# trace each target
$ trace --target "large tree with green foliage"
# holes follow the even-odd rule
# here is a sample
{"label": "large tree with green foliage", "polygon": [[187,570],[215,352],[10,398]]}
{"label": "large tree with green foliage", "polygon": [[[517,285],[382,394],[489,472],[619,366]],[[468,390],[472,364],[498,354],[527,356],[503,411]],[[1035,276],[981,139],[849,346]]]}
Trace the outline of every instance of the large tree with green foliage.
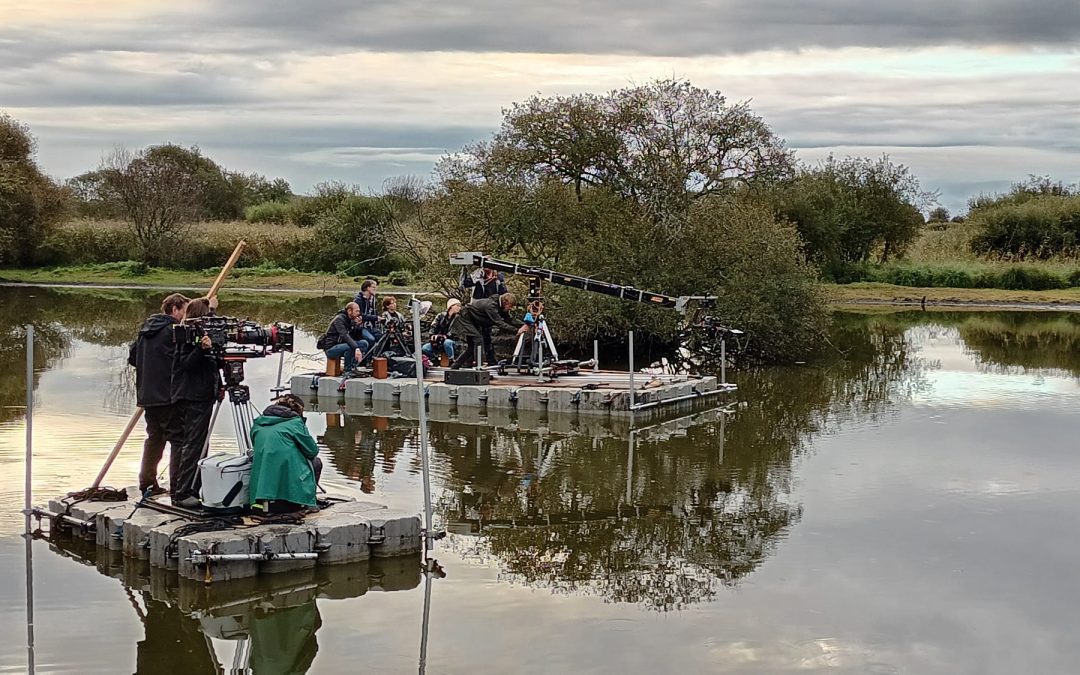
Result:
{"label": "large tree with green foliage", "polygon": [[[753,328],[758,357],[769,359],[793,357],[812,349],[827,319],[813,270],[804,263],[794,231],[777,223],[770,211],[755,205],[753,194],[792,174],[791,157],[783,143],[745,103],[731,104],[719,93],[697,88],[684,81],[664,80],[603,94],[531,99],[507,110],[501,130],[489,141],[473,145],[440,165],[425,233],[445,250],[475,250],[555,266],[559,269],[672,294],[720,294],[724,321]],[[548,288],[562,340],[583,342],[594,337],[619,340],[631,326],[648,342],[671,345],[677,336],[676,315],[565,289]]]}
{"label": "large tree with green foliage", "polygon": [[847,266],[874,258],[882,262],[901,256],[917,237],[923,224],[921,209],[932,201],[933,196],[921,190],[917,179],[906,166],[892,162],[887,155],[877,159],[854,157],[838,159],[831,156],[816,167],[802,167],[794,179],[783,184],[776,192],[778,214],[795,224],[805,244],[808,257],[831,275],[839,276]]}
{"label": "large tree with green foliage", "polygon": [[35,251],[65,210],[64,192],[40,170],[34,160],[35,142],[27,127],[6,114],[0,113],[0,265],[28,265],[34,262]]}

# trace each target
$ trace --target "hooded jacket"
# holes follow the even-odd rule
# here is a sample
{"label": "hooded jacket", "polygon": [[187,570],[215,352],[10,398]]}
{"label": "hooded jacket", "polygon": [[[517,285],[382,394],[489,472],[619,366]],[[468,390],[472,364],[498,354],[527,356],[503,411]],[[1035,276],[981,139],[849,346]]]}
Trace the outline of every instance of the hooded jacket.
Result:
{"label": "hooded jacket", "polygon": [[353,351],[359,347],[354,336],[359,332],[360,327],[354,324],[345,310],[340,310],[335,316],[328,327],[326,332],[320,342],[324,351],[342,343],[347,343]]}
{"label": "hooded jacket", "polygon": [[144,408],[168,405],[171,401],[171,384],[174,349],[173,337],[171,327],[177,323],[173,317],[165,314],[155,314],[146,319],[129,351],[128,364],[136,368],[136,391],[137,405]]}
{"label": "hooded jacket", "polygon": [[184,331],[177,325],[173,331],[176,344],[173,356],[171,398],[174,403],[184,401],[203,402],[217,400],[222,384],[218,361],[210,352],[184,338]]}
{"label": "hooded jacket", "polygon": [[292,410],[282,405],[271,405],[253,422],[252,435],[254,454],[248,495],[252,504],[259,500],[285,500],[296,504],[315,506],[316,484],[311,462],[318,454],[318,446],[308,430],[302,417]]}
{"label": "hooded jacket", "polygon": [[502,308],[498,297],[494,296],[479,300],[475,300],[461,309],[451,327],[452,335],[458,338],[466,338],[470,337],[482,339],[485,332],[493,326],[498,326],[500,330],[512,333],[523,324],[509,316]]}

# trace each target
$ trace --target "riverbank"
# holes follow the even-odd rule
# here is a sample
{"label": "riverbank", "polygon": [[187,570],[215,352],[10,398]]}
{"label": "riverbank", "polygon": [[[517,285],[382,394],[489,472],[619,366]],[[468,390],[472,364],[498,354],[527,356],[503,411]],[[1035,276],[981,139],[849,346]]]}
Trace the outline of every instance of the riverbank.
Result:
{"label": "riverbank", "polygon": [[[963,306],[998,308],[1027,308],[1080,309],[1080,288],[1033,291],[1023,290],[913,287],[871,282],[848,284],[826,284],[825,289],[833,305],[918,305]],[[48,269],[0,269],[0,283],[48,286],[178,290],[196,290],[210,287],[216,275],[215,271],[191,271],[150,268],[145,274],[133,275],[123,269],[110,269],[107,265]],[[360,282],[358,278],[321,273],[268,271],[258,268],[240,268],[233,271],[229,283],[230,290],[251,292],[268,291],[283,293],[344,296],[354,294]],[[427,293],[428,290],[382,284],[382,292],[394,294]]]}

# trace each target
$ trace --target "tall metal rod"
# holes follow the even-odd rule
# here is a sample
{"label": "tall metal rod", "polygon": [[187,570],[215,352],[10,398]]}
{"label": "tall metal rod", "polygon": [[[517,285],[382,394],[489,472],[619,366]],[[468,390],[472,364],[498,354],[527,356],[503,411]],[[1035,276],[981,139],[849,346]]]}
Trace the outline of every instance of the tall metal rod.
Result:
{"label": "tall metal rod", "polygon": [[282,380],[283,368],[285,352],[283,351],[279,353],[279,362],[277,371],[276,384],[273,392],[275,395],[279,394],[282,390],[281,382]]}
{"label": "tall metal rod", "polygon": [[631,401],[630,399],[631,412],[633,410],[633,406],[636,405],[636,397],[634,375],[634,335],[633,331],[630,331],[628,336],[629,354],[629,381]]}
{"label": "tall metal rod", "polygon": [[594,350],[593,367],[592,369],[593,373],[597,373],[599,371],[598,358],[599,351],[598,344],[598,340],[594,340]]}
{"label": "tall metal rod", "polygon": [[483,344],[476,346],[476,369],[482,369],[482,360]]}
{"label": "tall metal rod", "polygon": [[[544,343],[541,335],[538,331],[534,337],[538,348],[538,352],[537,378],[539,383],[544,383]],[[540,332],[542,324],[538,321],[535,329]]]}
{"label": "tall metal rod", "polygon": [[421,640],[419,662],[419,675],[424,675],[426,671],[426,662],[430,615],[431,593],[431,578],[433,574],[432,565],[430,560],[426,561],[424,574],[425,578],[424,604],[423,608]]}
{"label": "tall metal rod", "polygon": [[24,535],[25,545],[27,652],[28,673],[32,675],[35,671],[34,637],[33,572],[33,538],[31,532],[32,494],[32,436],[34,327],[28,324],[26,340],[26,438],[24,507],[25,529]]}
{"label": "tall metal rod", "polygon": [[726,384],[726,340],[721,338],[721,384]]}
{"label": "tall metal rod", "polygon": [[627,472],[626,491],[626,502],[628,506],[633,505],[632,496],[632,486],[633,466],[635,443],[635,430],[631,430],[629,435],[628,450]]}
{"label": "tall metal rod", "polygon": [[426,409],[422,355],[422,346],[420,316],[420,302],[414,298],[411,305],[413,323],[414,355],[416,366],[417,396],[419,416],[419,431],[422,466],[425,514],[425,536],[424,540],[425,554],[432,549],[433,534],[429,460],[427,430]]}

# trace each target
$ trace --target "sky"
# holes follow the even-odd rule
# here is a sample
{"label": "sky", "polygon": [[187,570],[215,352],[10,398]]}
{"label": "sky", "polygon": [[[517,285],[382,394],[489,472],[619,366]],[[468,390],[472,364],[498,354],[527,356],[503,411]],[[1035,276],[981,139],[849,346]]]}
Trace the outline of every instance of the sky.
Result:
{"label": "sky", "polygon": [[61,180],[96,167],[104,154],[119,144],[131,149],[164,142],[195,145],[228,169],[286,177],[299,193],[328,178],[376,190],[386,178],[406,174],[429,176],[437,159],[496,132],[505,108],[530,96],[601,92],[663,78],[685,79],[751,105],[807,164],[829,156],[888,156],[908,166],[953,214],[964,212],[968,196],[999,191],[1033,173],[1073,183],[1080,178],[1080,4],[1074,0],[910,0],[898,4],[857,0],[684,0],[502,1],[332,0],[94,0],[0,0],[0,109],[27,124],[38,139],[38,159],[44,170]]}

